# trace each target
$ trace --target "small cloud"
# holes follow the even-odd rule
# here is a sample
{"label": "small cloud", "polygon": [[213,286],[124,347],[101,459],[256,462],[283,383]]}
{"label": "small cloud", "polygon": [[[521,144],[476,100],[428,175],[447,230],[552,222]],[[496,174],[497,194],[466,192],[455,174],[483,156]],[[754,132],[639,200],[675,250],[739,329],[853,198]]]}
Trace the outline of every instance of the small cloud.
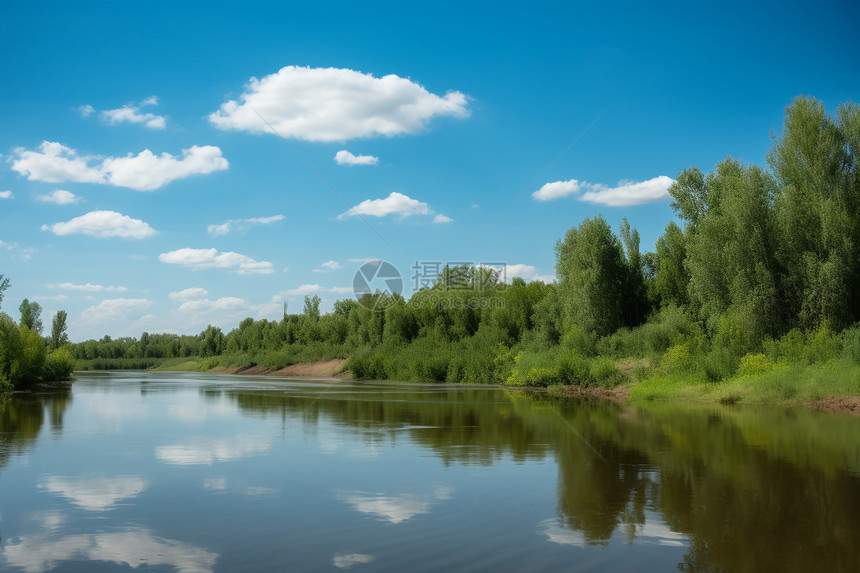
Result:
{"label": "small cloud", "polygon": [[207,226],[207,233],[211,236],[215,237],[225,235],[234,231],[244,231],[251,226],[271,224],[285,219],[285,216],[279,214],[266,217],[258,217],[242,219],[233,219],[221,224],[211,224]]}
{"label": "small cloud", "polygon": [[449,223],[453,221],[453,219],[443,214],[438,214],[433,218],[433,223]]}
{"label": "small cloud", "polygon": [[60,302],[67,301],[69,297],[63,294],[58,295],[38,295],[31,298],[35,300]]}
{"label": "small cloud", "polygon": [[[251,78],[244,93],[238,99],[225,102],[207,118],[216,128],[248,131],[252,133],[266,133],[275,130],[281,137],[326,142],[382,136],[388,137],[421,131],[434,116],[468,117],[467,98],[462,92],[450,91],[441,96],[429,92],[422,86],[407,78],[391,75],[379,78],[352,69],[318,68],[288,66],[261,79]],[[259,116],[267,118],[264,123]]]}
{"label": "small cloud", "polygon": [[46,284],[48,288],[64,290],[87,292],[126,292],[128,287],[120,286],[106,286],[88,283],[84,284],[76,284],[68,282],[55,284]]}
{"label": "small cloud", "polygon": [[338,262],[334,260],[330,260],[321,264],[319,268],[313,270],[313,272],[328,272],[340,269],[344,266]]}
{"label": "small cloud", "polygon": [[86,104],[76,108],[80,115],[85,118],[91,116],[96,111],[92,105]]}
{"label": "small cloud", "polygon": [[353,287],[325,287],[318,284],[303,284],[296,288],[283,291],[271,297],[273,302],[281,301],[285,298],[296,296],[303,296],[318,293],[324,293],[345,294],[353,292]]}
{"label": "small cloud", "polygon": [[392,214],[400,219],[412,216],[419,215],[435,216],[434,222],[447,222],[451,220],[447,217],[436,213],[427,203],[416,200],[397,192],[392,192],[389,196],[383,199],[365,200],[337,217],[340,221],[349,217],[362,215],[380,217],[385,217]]}
{"label": "small cloud", "polygon": [[[107,123],[114,125],[121,123],[143,124],[146,127],[154,129],[164,129],[166,126],[166,117],[147,112],[142,114],[139,107],[152,106],[158,106],[158,99],[154,95],[140,102],[139,106],[127,105],[120,108],[102,111],[100,114],[101,119]],[[85,106],[89,108],[89,112],[83,117],[86,117],[95,111],[91,106]]]}
{"label": "small cloud", "polygon": [[4,191],[0,191],[0,199],[10,199],[14,198],[14,195],[11,190],[6,190]]}
{"label": "small cloud", "polygon": [[613,187],[597,183],[581,182],[577,180],[559,181],[546,184],[532,194],[533,198],[539,201],[548,201],[582,193],[576,198],[581,201],[617,207],[633,206],[653,202],[663,201],[669,198],[668,189],[674,181],[668,176],[663,175],[642,182],[622,181]]}
{"label": "small cloud", "polygon": [[232,269],[239,274],[269,274],[274,272],[272,263],[264,261],[257,261],[247,256],[233,252],[226,252],[220,253],[215,249],[203,249],[183,248],[158,255],[160,261],[169,264],[175,264],[189,267],[195,270],[213,268]]}
{"label": "small cloud", "polygon": [[76,204],[76,203],[80,202],[81,198],[66,190],[59,189],[50,193],[36,197],[41,201],[53,203],[60,205]]}
{"label": "small cloud", "polygon": [[555,281],[555,275],[545,275],[539,274],[537,267],[531,265],[519,264],[507,264],[503,270],[503,278],[509,283],[513,277],[519,277],[523,279],[527,282],[538,280],[547,283]]}
{"label": "small cloud", "polygon": [[200,300],[188,300],[180,305],[179,311],[208,311],[215,310],[224,311],[248,309],[250,306],[248,302],[243,299],[236,297],[223,297],[214,301],[206,299]]}
{"label": "small cloud", "polygon": [[202,299],[209,295],[206,289],[198,287],[193,287],[178,291],[169,293],[169,299],[173,301],[187,301],[197,299]]}
{"label": "small cloud", "polygon": [[377,165],[379,161],[379,158],[371,155],[359,155],[357,156],[347,150],[341,150],[336,153],[335,160],[337,164],[349,166],[362,165]]}
{"label": "small cloud", "polygon": [[49,230],[59,236],[74,234],[82,234],[100,238],[119,237],[129,239],[142,239],[155,235],[156,231],[146,223],[114,211],[93,211],[65,222],[60,222],[50,226],[44,224],[41,230]]}

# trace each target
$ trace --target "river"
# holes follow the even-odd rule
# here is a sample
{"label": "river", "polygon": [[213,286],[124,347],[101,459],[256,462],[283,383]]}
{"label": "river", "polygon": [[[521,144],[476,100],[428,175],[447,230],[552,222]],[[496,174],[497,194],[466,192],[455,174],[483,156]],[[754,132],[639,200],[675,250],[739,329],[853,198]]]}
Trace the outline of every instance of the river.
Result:
{"label": "river", "polygon": [[180,373],[78,373],[72,387],[15,395],[0,407],[0,572],[178,571],[183,573],[301,571],[856,571],[860,560],[860,418],[798,410],[648,403],[634,407],[603,401],[561,401],[536,392],[490,388],[410,385]]}

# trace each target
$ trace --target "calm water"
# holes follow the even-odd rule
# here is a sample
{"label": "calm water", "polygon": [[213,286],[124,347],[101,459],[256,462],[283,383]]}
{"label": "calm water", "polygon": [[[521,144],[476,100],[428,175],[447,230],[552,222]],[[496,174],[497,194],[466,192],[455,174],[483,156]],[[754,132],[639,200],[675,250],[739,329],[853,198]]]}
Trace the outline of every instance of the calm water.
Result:
{"label": "calm water", "polygon": [[80,374],[72,389],[12,397],[0,415],[0,572],[180,571],[184,573],[341,570],[368,571],[856,571],[860,565],[860,419],[800,411],[654,405],[636,409],[595,402],[558,402],[537,394],[485,388],[392,385],[182,374]]}

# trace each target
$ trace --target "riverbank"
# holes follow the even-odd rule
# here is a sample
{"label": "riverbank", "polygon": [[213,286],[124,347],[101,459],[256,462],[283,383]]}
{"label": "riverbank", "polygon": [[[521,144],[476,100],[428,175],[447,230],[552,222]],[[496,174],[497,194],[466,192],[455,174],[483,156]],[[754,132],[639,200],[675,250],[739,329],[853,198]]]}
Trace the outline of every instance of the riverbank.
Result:
{"label": "riverbank", "polygon": [[[757,405],[799,407],[828,412],[860,415],[860,366],[848,360],[832,360],[824,363],[780,368],[758,373],[734,377],[718,382],[710,382],[702,376],[653,375],[640,380],[633,380],[611,388],[595,385],[558,385],[547,388],[551,394],[561,397],[593,398],[606,399],[622,403],[636,403],[656,401]],[[344,358],[296,363],[283,368],[269,368],[259,365],[207,368],[207,362],[200,360],[188,360],[168,363],[154,369],[160,371],[192,371],[246,375],[353,379],[351,372],[344,369],[347,363]]]}

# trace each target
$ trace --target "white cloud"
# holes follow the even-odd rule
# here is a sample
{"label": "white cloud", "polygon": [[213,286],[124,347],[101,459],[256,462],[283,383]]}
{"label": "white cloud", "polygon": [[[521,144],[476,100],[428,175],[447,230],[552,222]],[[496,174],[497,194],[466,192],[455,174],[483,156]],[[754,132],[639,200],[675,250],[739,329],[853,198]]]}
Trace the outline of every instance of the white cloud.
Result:
{"label": "white cloud", "polygon": [[138,107],[126,105],[120,108],[102,111],[100,115],[103,120],[112,125],[126,122],[135,124],[142,123],[147,127],[154,129],[164,129],[166,126],[166,118],[152,113],[141,113]]}
{"label": "white cloud", "polygon": [[376,516],[386,521],[396,524],[410,519],[416,515],[429,513],[434,502],[449,500],[454,489],[447,487],[436,486],[432,495],[410,494],[396,494],[392,495],[376,494],[369,494],[362,492],[338,492],[338,498],[346,502],[359,512]]}
{"label": "white cloud", "polygon": [[115,299],[106,299],[99,303],[84,310],[82,316],[86,321],[99,323],[114,320],[124,319],[133,313],[138,312],[152,304],[151,300],[145,299],[139,299],[117,298]]}
{"label": "white cloud", "polygon": [[167,152],[157,156],[146,148],[136,156],[131,155],[121,158],[106,158],[102,164],[102,169],[111,184],[142,191],[155,190],[175,180],[185,178],[193,175],[204,174],[227,169],[230,163],[222,156],[220,148],[213,146],[193,146],[182,151],[182,158],[176,158]]}
{"label": "white cloud", "polygon": [[348,69],[288,66],[259,80],[253,76],[238,101],[230,100],[221,105],[220,109],[208,116],[211,123],[221,129],[233,129],[259,133],[271,131],[260,115],[283,137],[316,141],[337,141],[378,136],[391,136],[421,131],[433,116],[468,117],[467,97],[460,92],[450,91],[440,97],[408,79],[392,75],[376,78],[371,75]]}
{"label": "white cloud", "polygon": [[164,263],[181,265],[190,267],[195,270],[210,268],[216,268],[235,269],[238,274],[269,274],[275,272],[272,263],[264,261],[257,261],[247,256],[233,252],[226,252],[220,253],[214,248],[204,249],[183,248],[158,255],[159,260]]}
{"label": "white cloud", "polygon": [[60,205],[76,204],[76,203],[80,202],[81,198],[66,190],[58,189],[48,194],[37,196],[39,201],[54,203]]}
{"label": "white cloud", "polygon": [[566,181],[558,181],[545,184],[539,190],[535,191],[532,195],[536,200],[543,201],[553,200],[580,192],[580,182],[574,179]]}
{"label": "white cloud", "polygon": [[353,287],[326,287],[316,284],[303,284],[296,288],[283,291],[280,293],[272,297],[272,301],[276,302],[283,299],[284,297],[301,296],[318,293],[325,293],[344,294],[353,292]]}
{"label": "white cloud", "polygon": [[670,197],[668,190],[674,180],[667,176],[663,175],[641,182],[622,181],[614,188],[597,184],[591,186],[591,190],[584,193],[580,199],[583,201],[611,206],[630,206],[653,202],[664,201]]}
{"label": "white cloud", "polygon": [[0,199],[10,199],[14,198],[14,195],[11,190],[6,190],[4,191],[0,191]]}
{"label": "white cloud", "polygon": [[531,265],[519,264],[509,264],[505,266],[503,275],[505,280],[509,283],[513,277],[519,277],[528,282],[539,280],[546,283],[554,282],[555,278],[555,275],[545,275],[539,274],[537,267]]}
{"label": "white cloud", "polygon": [[43,141],[39,147],[39,151],[29,151],[19,147],[14,152],[18,157],[12,164],[12,169],[20,174],[27,176],[29,180],[42,181],[51,183],[68,182],[93,183],[106,183],[105,176],[99,169],[89,165],[92,156],[78,156],[76,151],[57,142]]}
{"label": "white cloud", "polygon": [[188,300],[182,303],[179,308],[180,311],[198,311],[221,310],[242,310],[252,308],[244,299],[236,297],[222,297],[214,301],[206,299],[198,300]]}
{"label": "white cloud", "polygon": [[82,234],[100,238],[120,237],[130,239],[142,239],[155,235],[156,231],[146,223],[114,211],[94,211],[72,219],[67,222],[60,222],[50,226],[44,224],[41,230],[49,230],[57,235]]}
{"label": "white cloud", "polygon": [[76,108],[82,117],[88,117],[95,113],[95,110],[93,106],[89,104],[85,104]]}
{"label": "white cloud", "polygon": [[340,269],[344,266],[337,261],[331,260],[321,264],[319,268],[313,270],[313,272],[328,272]]}
{"label": "white cloud", "polygon": [[343,569],[347,569],[357,564],[368,564],[375,561],[375,555],[354,553],[350,554],[344,554],[336,553],[332,560],[334,566]]}
{"label": "white cloud", "polygon": [[90,164],[98,158],[90,156],[79,156],[75,150],[56,142],[43,141],[38,151],[30,151],[20,148],[14,151],[18,157],[12,164],[12,169],[30,180],[55,183],[70,182],[109,184],[144,191],[155,190],[173,181],[195,175],[228,169],[229,164],[217,146],[195,146],[182,150],[182,156],[177,158],[167,152],[157,156],[147,149],[135,155],[129,154],[125,157],[106,157],[98,164]]}
{"label": "white cloud", "polygon": [[339,165],[355,166],[356,165],[377,165],[379,161],[379,158],[371,155],[359,155],[357,156],[347,150],[341,150],[336,153],[335,160]]}
{"label": "white cloud", "polygon": [[65,283],[51,284],[45,285],[49,288],[54,288],[64,290],[91,292],[124,292],[128,290],[127,287],[121,286],[106,286],[88,283],[82,285],[66,282]]}
{"label": "white cloud", "polygon": [[180,573],[212,573],[219,555],[190,544],[156,536],[152,531],[140,528],[127,528],[119,531],[61,536],[43,533],[26,535],[4,544],[2,552],[4,560],[12,567],[30,573],[52,570],[64,562],[109,562],[118,566],[135,568],[145,563],[147,567],[159,568],[164,565]]}
{"label": "white cloud", "polygon": [[198,287],[191,287],[180,291],[169,293],[170,300],[177,301],[186,301],[200,299],[204,298],[208,295],[208,291],[206,289]]}
{"label": "white cloud", "polygon": [[72,504],[89,511],[104,511],[110,509],[122,500],[128,499],[136,496],[144,490],[148,484],[144,479],[136,476],[120,476],[112,478],[100,477],[88,477],[75,479],[52,476],[44,479],[40,482],[39,487],[68,499]]}
{"label": "white cloud", "polygon": [[179,465],[211,465],[216,461],[220,462],[233,461],[241,458],[266,453],[272,446],[267,438],[260,436],[253,436],[239,435],[232,438],[216,439],[210,439],[198,438],[182,444],[163,446],[157,446],[155,454],[158,459],[167,463]]}
{"label": "white cloud", "polygon": [[363,215],[381,217],[394,215],[401,219],[416,215],[426,215],[435,216],[434,222],[451,222],[450,218],[437,213],[426,203],[411,198],[406,195],[393,191],[389,196],[383,199],[365,200],[338,216],[339,221],[351,216]]}
{"label": "white cloud", "polygon": [[215,237],[228,234],[235,230],[240,231],[246,230],[249,226],[260,225],[267,225],[285,219],[284,215],[280,214],[266,217],[258,217],[242,219],[235,219],[229,220],[222,224],[211,224],[207,226],[207,233],[211,236]]}
{"label": "white cloud", "polygon": [[669,198],[668,188],[674,181],[669,176],[662,175],[642,182],[621,181],[614,188],[601,184],[582,182],[576,180],[560,181],[546,184],[532,194],[533,198],[540,201],[548,201],[584,192],[576,198],[581,201],[619,207],[639,205],[652,202],[664,201]]}

